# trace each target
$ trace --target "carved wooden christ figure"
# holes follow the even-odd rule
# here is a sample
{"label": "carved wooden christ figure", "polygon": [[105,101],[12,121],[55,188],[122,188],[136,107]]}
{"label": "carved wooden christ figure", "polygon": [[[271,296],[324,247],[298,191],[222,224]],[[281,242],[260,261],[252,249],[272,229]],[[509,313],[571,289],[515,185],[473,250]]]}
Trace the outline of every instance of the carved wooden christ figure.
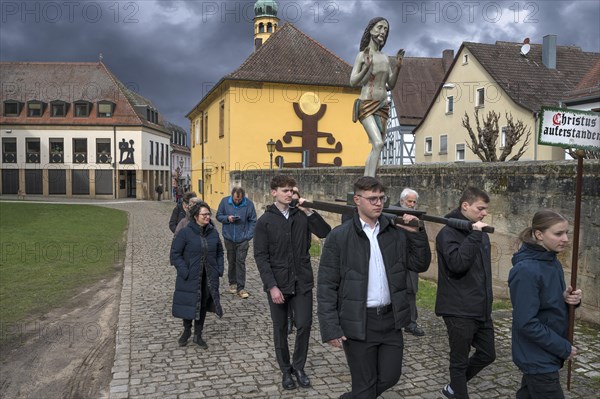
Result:
{"label": "carved wooden christ figure", "polygon": [[394,61],[390,62],[389,58],[381,52],[389,34],[389,23],[384,17],[376,17],[369,22],[363,34],[360,45],[360,51],[357,56],[351,73],[350,82],[351,86],[362,86],[361,94],[354,104],[353,115],[354,122],[360,120],[372,144],[372,149],[366,161],[364,176],[375,176],[384,142],[387,122],[389,115],[389,104],[387,100],[387,91],[393,89],[396,83],[404,55],[404,49],[399,50]]}

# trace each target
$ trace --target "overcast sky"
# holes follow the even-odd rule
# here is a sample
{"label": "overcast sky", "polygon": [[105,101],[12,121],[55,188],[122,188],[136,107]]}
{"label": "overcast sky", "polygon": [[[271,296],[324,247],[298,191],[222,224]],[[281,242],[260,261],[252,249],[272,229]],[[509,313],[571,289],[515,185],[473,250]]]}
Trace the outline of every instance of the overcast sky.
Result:
{"label": "overcast sky", "polygon": [[[203,1],[197,0],[175,1],[89,1],[63,0],[55,1],[0,1],[0,60],[5,61],[97,61],[99,53],[103,53],[103,61],[124,84],[151,100],[168,120],[189,130],[189,123],[185,116],[220,78],[236,69],[253,51],[253,1]],[[577,45],[585,51],[600,52],[600,1],[427,1],[367,0],[302,1],[280,0],[278,16],[282,22],[290,22],[349,63],[353,62],[362,32],[369,19],[376,16],[384,16],[390,21],[390,35],[383,52],[393,56],[399,48],[405,48],[407,57],[440,57],[443,49],[457,50],[463,41],[493,43],[497,40],[519,42],[529,36],[532,43],[541,43],[544,34],[557,34],[558,45]]]}

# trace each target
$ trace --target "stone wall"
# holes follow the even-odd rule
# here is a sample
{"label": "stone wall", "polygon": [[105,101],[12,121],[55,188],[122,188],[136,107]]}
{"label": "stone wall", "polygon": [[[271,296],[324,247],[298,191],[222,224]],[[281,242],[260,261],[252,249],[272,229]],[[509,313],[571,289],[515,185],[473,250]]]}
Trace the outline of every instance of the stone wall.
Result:
{"label": "stone wall", "polygon": [[[487,163],[459,163],[380,167],[378,176],[388,188],[387,193],[395,203],[404,187],[411,187],[419,192],[419,209],[440,217],[458,206],[457,202],[465,187],[472,185],[482,188],[491,196],[489,215],[484,221],[496,228],[495,233],[490,235],[492,243],[492,261],[495,297],[508,298],[507,278],[511,265],[511,257],[518,247],[517,236],[527,225],[536,211],[542,208],[551,208],[561,213],[570,220],[571,240],[575,210],[576,162],[572,161],[549,162]],[[577,316],[600,325],[600,215],[600,161],[585,159],[584,163],[577,287],[583,290],[583,305],[578,309]],[[363,174],[363,168],[341,168],[285,169],[277,172],[291,175],[297,180],[303,197],[309,200],[332,200],[346,197],[352,186],[352,181]],[[269,184],[273,171],[231,171],[230,180],[233,185],[241,185],[256,204],[259,216],[271,201]],[[434,223],[426,223],[433,255],[431,267],[422,277],[437,280],[437,260],[435,254],[435,237],[442,226]],[[570,283],[572,258],[571,249],[561,254],[560,259],[565,268],[565,279]],[[340,215],[323,213],[327,220],[334,226],[340,223]]]}

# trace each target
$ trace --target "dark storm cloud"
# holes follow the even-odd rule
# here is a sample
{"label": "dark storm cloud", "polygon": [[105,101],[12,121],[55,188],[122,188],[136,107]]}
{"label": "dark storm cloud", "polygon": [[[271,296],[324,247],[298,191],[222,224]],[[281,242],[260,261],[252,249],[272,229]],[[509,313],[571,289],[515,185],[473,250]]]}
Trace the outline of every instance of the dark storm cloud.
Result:
{"label": "dark storm cloud", "polygon": [[[75,1],[65,2],[0,0],[0,60],[7,61],[96,61],[101,52],[105,63],[120,80],[153,102],[167,119],[188,129],[189,123],[184,116],[223,76],[237,69],[253,50],[252,23],[254,1]],[[600,52],[600,3],[596,1],[563,2],[559,1],[510,2],[392,1],[379,0],[311,1],[285,0],[279,2],[279,15],[282,25],[287,20],[350,64],[355,58],[362,33],[369,19],[375,16],[383,16],[390,21],[390,36],[383,51],[392,56],[400,48],[405,48],[408,56],[440,57],[442,50],[448,48],[457,50],[463,41],[492,43],[499,40],[520,42],[524,37],[530,37],[533,43],[541,43],[543,35],[550,33],[558,34],[558,44],[574,44],[588,51]]]}

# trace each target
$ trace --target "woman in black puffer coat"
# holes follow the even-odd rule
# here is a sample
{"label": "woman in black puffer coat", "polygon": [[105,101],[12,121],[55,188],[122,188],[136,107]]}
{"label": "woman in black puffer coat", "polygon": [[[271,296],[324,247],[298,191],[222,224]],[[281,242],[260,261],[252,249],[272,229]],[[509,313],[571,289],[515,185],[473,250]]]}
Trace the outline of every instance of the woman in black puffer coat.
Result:
{"label": "woman in black puffer coat", "polygon": [[178,341],[180,346],[186,346],[191,334],[192,319],[194,322],[194,342],[204,349],[209,348],[202,338],[202,331],[207,311],[216,313],[218,317],[222,317],[223,313],[220,303],[219,288],[219,278],[223,275],[224,267],[224,253],[219,234],[212,223],[210,207],[204,202],[199,202],[189,209],[190,223],[176,235],[171,247],[170,260],[177,270],[177,274],[172,311],[173,316],[183,319],[184,330]]}

